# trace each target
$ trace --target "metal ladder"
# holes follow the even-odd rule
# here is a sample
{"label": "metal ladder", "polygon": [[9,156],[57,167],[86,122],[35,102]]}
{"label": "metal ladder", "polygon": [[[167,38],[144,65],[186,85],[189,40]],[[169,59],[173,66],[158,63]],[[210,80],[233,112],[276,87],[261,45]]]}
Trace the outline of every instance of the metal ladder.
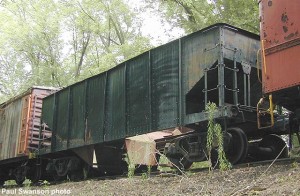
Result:
{"label": "metal ladder", "polygon": [[[268,104],[269,108],[267,108],[263,107],[263,102],[264,104],[265,100],[264,98],[261,98],[259,102],[257,104],[257,117],[258,129],[260,129],[269,128],[274,126],[274,106],[272,98],[272,94],[270,94]],[[264,123],[262,122],[263,120],[264,118]]]}
{"label": "metal ladder", "polygon": [[33,152],[38,150],[40,144],[40,140],[41,142],[42,147],[44,145],[49,146],[52,144],[47,139],[51,138],[51,131],[47,130],[46,127],[41,125],[41,121],[42,103],[42,99],[47,95],[43,94],[34,94],[34,96],[32,99],[31,117],[29,123],[29,131],[28,138],[27,138],[29,142],[28,145],[28,149],[29,149]]}
{"label": "metal ladder", "polygon": [[28,121],[30,118],[31,99],[31,95],[28,95],[22,99],[22,105],[21,122],[19,140],[18,150],[18,154],[24,154],[26,153],[27,145],[28,139],[27,141],[28,135],[28,131],[29,125]]}

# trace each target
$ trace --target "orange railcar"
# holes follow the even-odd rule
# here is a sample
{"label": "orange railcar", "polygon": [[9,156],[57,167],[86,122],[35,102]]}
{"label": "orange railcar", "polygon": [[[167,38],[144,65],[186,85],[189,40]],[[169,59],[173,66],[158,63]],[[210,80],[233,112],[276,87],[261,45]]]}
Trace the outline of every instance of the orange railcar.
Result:
{"label": "orange railcar", "polygon": [[279,0],[275,1],[269,0],[259,0],[260,7],[261,33],[261,37],[263,60],[262,76],[263,82],[263,89],[264,93],[270,93],[294,87],[300,85],[300,60],[299,56],[300,52],[300,0]]}

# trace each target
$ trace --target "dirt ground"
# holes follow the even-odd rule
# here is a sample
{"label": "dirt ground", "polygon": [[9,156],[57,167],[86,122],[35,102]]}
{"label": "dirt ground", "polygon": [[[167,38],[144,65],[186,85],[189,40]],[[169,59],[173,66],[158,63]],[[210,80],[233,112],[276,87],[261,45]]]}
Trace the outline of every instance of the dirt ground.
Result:
{"label": "dirt ground", "polygon": [[165,174],[153,175],[148,178],[143,174],[138,176],[118,178],[114,179],[104,178],[91,179],[79,182],[65,182],[53,185],[32,186],[1,188],[0,195],[82,195],[86,196],[97,195],[166,195],[300,195],[300,165],[297,161],[290,163],[278,163],[270,165],[251,167],[246,167],[238,169],[233,169],[223,172],[216,170],[210,172],[206,169],[198,172],[186,171],[183,175],[171,174]]}

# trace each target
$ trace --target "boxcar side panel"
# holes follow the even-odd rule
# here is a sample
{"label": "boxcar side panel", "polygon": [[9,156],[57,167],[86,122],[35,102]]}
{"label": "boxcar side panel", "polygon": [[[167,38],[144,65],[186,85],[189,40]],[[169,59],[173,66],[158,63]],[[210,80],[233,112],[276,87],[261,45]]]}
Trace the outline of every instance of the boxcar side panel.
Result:
{"label": "boxcar side panel", "polygon": [[[55,151],[56,145],[56,135],[55,137],[56,131],[55,125],[56,115],[55,111],[56,106],[55,97],[57,96],[50,96],[44,99],[43,98],[42,116],[41,123],[45,123],[52,133],[51,142],[51,151]],[[44,149],[39,149],[43,152],[49,152],[50,150],[48,147],[47,149],[43,148]]]}
{"label": "boxcar side panel", "polygon": [[71,88],[72,104],[70,109],[71,111],[70,125],[69,132],[69,147],[75,147],[84,145],[85,141],[86,122],[85,118],[86,110],[86,83],[82,82],[72,87]]}
{"label": "boxcar side panel", "polygon": [[56,124],[55,129],[56,127],[56,132],[55,136],[56,144],[55,149],[58,150],[62,150],[67,149],[68,139],[69,119],[69,112],[71,103],[69,97],[70,92],[69,94],[70,87],[65,89],[64,89],[57,94],[57,99],[56,118]]}
{"label": "boxcar side panel", "polygon": [[179,104],[179,41],[177,40],[152,50],[151,51],[151,58],[152,62],[151,67],[151,98],[152,120],[152,130],[159,130],[177,126],[179,122],[178,106]]}
{"label": "boxcar side panel", "polygon": [[22,98],[19,98],[5,107],[0,109],[0,160],[2,160],[16,157],[17,155],[18,145],[20,133],[21,120],[22,106]]}
{"label": "boxcar side panel", "polygon": [[128,135],[133,135],[141,133],[150,130],[150,102],[149,87],[150,83],[149,76],[149,53],[145,53],[127,62],[126,63],[126,106],[127,114],[128,132],[127,130]]}
{"label": "boxcar side panel", "polygon": [[107,77],[106,73],[102,74],[97,77],[93,77],[89,79],[88,80],[87,94],[86,100],[87,98],[87,117],[86,121],[87,125],[86,136],[86,143],[88,144],[92,144],[100,142],[104,141],[103,140],[103,135],[105,111],[104,109],[105,107],[105,102],[106,80],[106,75]]}
{"label": "boxcar side panel", "polygon": [[125,108],[126,103],[125,86],[125,63],[109,71],[108,72],[108,78],[106,90],[106,95],[105,124],[104,141],[112,141],[112,140],[124,138],[126,134],[126,121],[125,114],[126,106]]}

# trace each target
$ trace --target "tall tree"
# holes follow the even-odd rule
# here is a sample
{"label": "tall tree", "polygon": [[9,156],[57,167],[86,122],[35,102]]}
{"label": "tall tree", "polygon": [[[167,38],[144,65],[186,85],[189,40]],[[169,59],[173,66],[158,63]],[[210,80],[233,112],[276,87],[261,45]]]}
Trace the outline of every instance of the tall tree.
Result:
{"label": "tall tree", "polygon": [[[142,36],[140,30],[141,22],[135,13],[132,12],[127,4],[120,0],[111,1],[107,0],[97,1],[90,0],[88,1],[66,2],[65,6],[70,8],[67,19],[68,21],[68,30],[72,32],[72,40],[70,40],[72,48],[70,52],[73,57],[72,61],[76,71],[75,77],[80,78],[99,72],[106,70],[111,67],[144,51],[151,47],[148,39]],[[81,66],[84,61],[85,63],[85,68]]]}
{"label": "tall tree", "polygon": [[186,32],[193,32],[202,28],[210,25],[216,23],[227,23],[250,31],[255,33],[259,33],[259,16],[258,9],[257,0],[191,0],[162,0],[158,1],[152,0],[144,0],[148,2],[150,7],[154,7],[153,4],[160,3],[160,10],[158,10],[161,14],[175,26],[179,26],[186,30]]}
{"label": "tall tree", "polygon": [[18,0],[14,1],[1,1],[0,6],[0,64],[1,68],[0,75],[0,96],[10,97],[23,90],[33,85],[63,86],[68,85],[74,82],[104,71],[131,57],[136,55],[150,48],[149,39],[142,36],[140,30],[141,22],[134,11],[122,0],[35,0]]}

